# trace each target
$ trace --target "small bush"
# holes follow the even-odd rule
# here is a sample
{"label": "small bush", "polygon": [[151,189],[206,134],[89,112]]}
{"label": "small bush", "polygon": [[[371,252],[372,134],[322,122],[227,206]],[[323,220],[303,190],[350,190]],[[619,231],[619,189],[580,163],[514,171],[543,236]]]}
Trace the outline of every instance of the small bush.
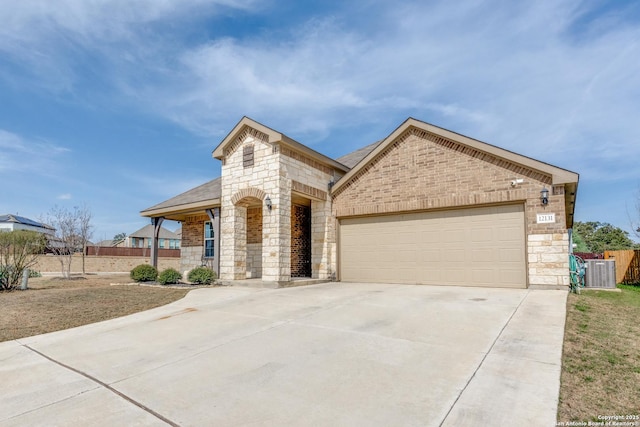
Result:
{"label": "small bush", "polygon": [[134,281],[139,282],[155,281],[158,276],[158,272],[156,268],[151,265],[147,264],[142,264],[137,266],[130,272],[130,276]]}
{"label": "small bush", "polygon": [[35,278],[42,277],[42,274],[39,272],[34,270],[30,270],[29,273],[29,278]]}
{"label": "small bush", "polygon": [[163,285],[174,284],[178,283],[182,276],[178,271],[172,268],[168,268],[160,273],[158,276],[158,282]]}
{"label": "small bush", "polygon": [[201,284],[210,285],[217,277],[216,273],[212,269],[205,267],[197,267],[189,272],[188,277],[189,282],[196,284]]}

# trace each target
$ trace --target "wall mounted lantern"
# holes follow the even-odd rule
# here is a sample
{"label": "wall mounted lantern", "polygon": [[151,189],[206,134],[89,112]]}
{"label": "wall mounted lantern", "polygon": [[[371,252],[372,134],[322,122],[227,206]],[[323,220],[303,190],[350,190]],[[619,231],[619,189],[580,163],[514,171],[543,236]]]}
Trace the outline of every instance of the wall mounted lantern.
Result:
{"label": "wall mounted lantern", "polygon": [[549,200],[548,201],[549,194],[549,190],[544,187],[543,188],[540,192],[540,198],[543,205],[547,205]]}
{"label": "wall mounted lantern", "polygon": [[265,204],[266,204],[268,210],[271,211],[272,209],[272,202],[269,196],[267,196],[265,200]]}

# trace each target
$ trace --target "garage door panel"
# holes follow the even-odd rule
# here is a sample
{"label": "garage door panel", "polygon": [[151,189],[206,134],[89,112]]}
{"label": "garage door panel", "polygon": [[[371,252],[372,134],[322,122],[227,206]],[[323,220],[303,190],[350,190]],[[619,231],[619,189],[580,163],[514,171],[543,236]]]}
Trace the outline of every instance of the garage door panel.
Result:
{"label": "garage door panel", "polygon": [[383,282],[510,287],[526,287],[524,205],[505,205],[445,211],[346,219],[340,220],[340,267],[341,279],[347,281]]}

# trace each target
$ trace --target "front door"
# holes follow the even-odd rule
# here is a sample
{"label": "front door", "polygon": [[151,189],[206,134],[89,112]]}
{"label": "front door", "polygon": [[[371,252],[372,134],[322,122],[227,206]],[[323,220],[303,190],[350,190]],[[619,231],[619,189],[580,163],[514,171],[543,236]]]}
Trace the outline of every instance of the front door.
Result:
{"label": "front door", "polygon": [[311,277],[312,272],[311,265],[311,207],[293,204],[291,212],[291,277]]}

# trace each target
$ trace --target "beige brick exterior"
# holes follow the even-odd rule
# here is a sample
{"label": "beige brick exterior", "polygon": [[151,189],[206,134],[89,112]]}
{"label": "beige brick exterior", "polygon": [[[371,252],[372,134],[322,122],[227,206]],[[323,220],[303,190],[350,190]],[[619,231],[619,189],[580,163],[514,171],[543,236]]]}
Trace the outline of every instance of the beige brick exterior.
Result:
{"label": "beige brick exterior", "polygon": [[[126,257],[104,256],[85,256],[85,271],[88,273],[128,273],[136,266],[142,264],[150,264],[150,257]],[[62,274],[62,269],[58,258],[52,255],[43,255],[38,257],[38,263],[31,269],[43,273],[51,273]],[[170,267],[179,270],[181,258],[165,258],[161,257],[158,261],[158,270],[161,271]],[[73,256],[71,264],[71,273],[82,273],[82,256],[78,254]]]}
{"label": "beige brick exterior", "polygon": [[[409,129],[348,183],[340,188],[334,195],[332,212],[335,217],[346,217],[360,215],[376,215],[390,213],[467,207],[479,205],[511,203],[524,203],[525,209],[527,242],[528,278],[529,285],[568,285],[568,259],[569,249],[568,234],[565,222],[565,200],[562,186],[552,187],[551,176],[416,129]],[[551,224],[536,224],[538,213],[555,213],[556,222]],[[543,207],[540,198],[540,191],[544,186],[550,190],[549,204]],[[523,179],[522,184],[512,185],[514,179]]]}
{"label": "beige brick exterior", "polygon": [[[311,276],[317,279],[334,279],[338,270],[338,223],[343,218],[509,204],[518,204],[524,207],[525,224],[524,249],[528,287],[568,287],[568,263],[569,243],[567,225],[571,223],[572,205],[577,187],[577,174],[512,153],[410,118],[379,145],[367,147],[346,157],[352,166],[371,149],[370,154],[350,171],[342,165],[248,118],[244,118],[214,151],[214,157],[222,160],[222,172],[218,189],[193,201],[193,210],[177,210],[176,215],[183,215],[181,271],[185,271],[203,263],[204,223],[215,215],[216,241],[220,246],[211,262],[219,266],[219,277],[225,281],[259,277],[264,281],[291,282],[292,244],[292,204],[311,207]],[[555,223],[538,223],[537,215],[555,213]],[[545,206],[539,201],[542,187],[550,191],[549,203]],[[267,198],[272,208],[267,209]]]}

